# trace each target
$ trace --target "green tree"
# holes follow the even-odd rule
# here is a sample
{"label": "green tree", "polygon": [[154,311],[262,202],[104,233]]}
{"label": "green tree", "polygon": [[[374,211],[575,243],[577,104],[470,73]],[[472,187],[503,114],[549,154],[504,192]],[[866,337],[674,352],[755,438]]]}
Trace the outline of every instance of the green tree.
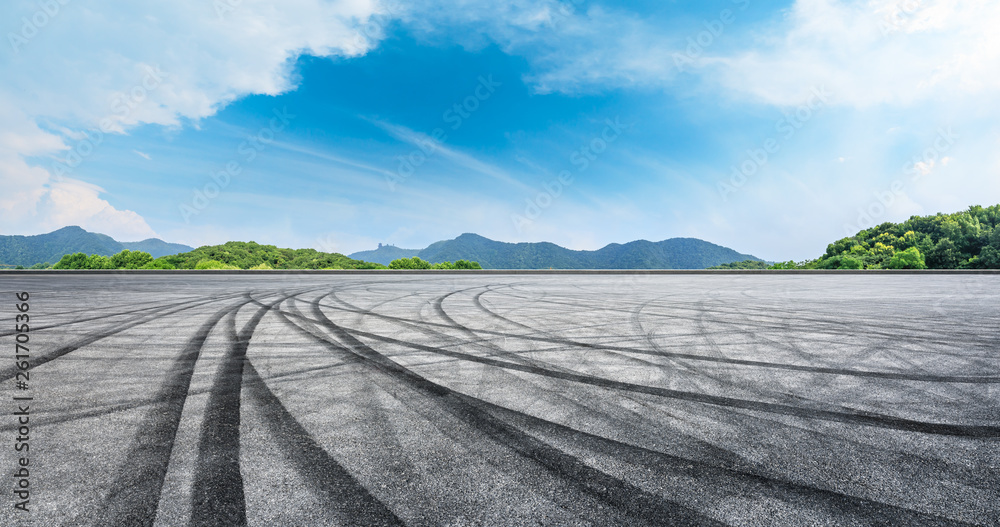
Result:
{"label": "green tree", "polygon": [[172,270],[177,268],[175,266],[161,259],[157,259],[150,262],[143,266],[142,269],[161,270]]}
{"label": "green tree", "polygon": [[389,265],[389,269],[431,269],[433,266],[429,263],[415,256],[411,258],[402,258],[391,261]]}
{"label": "green tree", "polygon": [[969,262],[969,267],[984,269],[1000,269],[1000,226],[994,228],[990,234],[985,238],[988,244],[984,246],[980,254]]}
{"label": "green tree", "polygon": [[962,260],[960,251],[953,240],[946,238],[941,238],[928,253],[925,261],[930,269],[954,269],[958,267]]}
{"label": "green tree", "polygon": [[195,269],[200,270],[231,270],[240,269],[237,267],[232,265],[226,264],[217,260],[201,260],[196,264]]}
{"label": "green tree", "polygon": [[755,269],[766,269],[771,266],[766,262],[758,260],[746,260],[742,261],[722,264],[707,268],[710,270],[732,270]]}
{"label": "green tree", "polygon": [[89,256],[88,256],[84,265],[84,269],[96,270],[109,269],[116,269],[110,258],[100,255],[94,254]]}
{"label": "green tree", "polygon": [[853,258],[849,256],[844,256],[841,260],[839,269],[855,270],[863,268],[863,263],[858,259]]}
{"label": "green tree", "polygon": [[86,269],[87,255],[81,252],[70,254],[65,255],[52,267],[55,269]]}
{"label": "green tree", "polygon": [[111,261],[116,269],[140,269],[154,260],[149,253],[139,251],[131,251],[126,249],[112,256]]}
{"label": "green tree", "polygon": [[974,258],[972,262],[970,262],[970,267],[982,269],[1000,269],[1000,250],[991,246],[988,246],[983,249],[980,255]]}
{"label": "green tree", "polygon": [[896,252],[892,257],[887,267],[890,269],[927,269],[924,257],[916,247],[912,247],[903,251]]}

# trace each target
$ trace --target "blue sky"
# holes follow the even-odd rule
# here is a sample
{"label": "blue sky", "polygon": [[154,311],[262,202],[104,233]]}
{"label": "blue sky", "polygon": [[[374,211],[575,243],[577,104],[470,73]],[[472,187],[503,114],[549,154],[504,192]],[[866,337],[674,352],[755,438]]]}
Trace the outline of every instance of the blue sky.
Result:
{"label": "blue sky", "polygon": [[254,1],[176,2],[158,5],[13,1],[0,6],[6,45],[0,53],[0,181],[7,190],[0,199],[0,234],[35,234],[72,224],[127,240],[155,237],[195,245],[241,240],[349,253],[387,242],[414,249],[470,231],[504,241],[550,241],[576,249],[595,249],[612,242],[694,236],[771,260],[804,259],[821,255],[827,243],[874,223],[1000,202],[998,107],[1000,6],[984,1],[723,0],[712,2],[406,2],[295,0],[278,4]]}

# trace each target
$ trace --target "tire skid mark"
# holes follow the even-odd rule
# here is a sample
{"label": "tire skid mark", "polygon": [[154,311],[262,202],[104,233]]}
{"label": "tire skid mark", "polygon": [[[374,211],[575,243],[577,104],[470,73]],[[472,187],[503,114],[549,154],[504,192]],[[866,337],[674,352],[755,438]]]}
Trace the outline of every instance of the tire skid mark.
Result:
{"label": "tire skid mark", "polygon": [[[382,341],[461,360],[467,360],[500,367],[612,389],[635,393],[642,393],[676,399],[789,416],[871,426],[882,428],[939,435],[988,438],[1000,437],[1000,426],[945,424],[913,420],[860,410],[845,412],[817,409],[727,397],[627,383],[576,373],[556,371],[448,350],[442,348],[404,341],[360,330],[350,329],[351,333]],[[322,298],[315,301],[317,306],[336,308],[321,303]]]}
{"label": "tire skid mark", "polygon": [[[501,287],[491,288],[479,293],[473,298],[473,304],[484,313],[493,318],[505,321],[511,324],[528,330],[534,335],[543,335],[555,340],[562,340],[555,336],[553,332],[532,327],[509,319],[492,311],[482,303],[481,296],[487,292],[494,291]],[[625,359],[628,363],[635,363],[644,368],[650,368],[669,373],[675,371],[670,366],[655,362],[644,360],[627,354],[607,346],[595,346],[591,348],[617,358]],[[676,360],[668,359],[673,365],[681,367],[691,373],[698,371]],[[535,348],[539,352],[550,352],[559,349],[565,349],[565,345],[558,348]],[[645,402],[639,398],[627,397],[638,404],[645,406]],[[573,370],[566,369],[561,367],[557,369],[574,373]],[[554,366],[551,364],[542,362],[543,365]],[[514,353],[515,358],[521,356]],[[520,338],[519,334],[514,337]]]}
{"label": "tire skid mark", "polygon": [[589,466],[580,460],[519,430],[484,411],[483,402],[435,383],[411,371],[358,340],[349,332],[332,321],[323,314],[318,300],[311,302],[315,316],[343,342],[346,349],[358,355],[375,368],[445,407],[447,411],[490,437],[499,444],[508,448],[533,461],[555,476],[579,490],[619,510],[633,520],[644,524],[657,525],[667,522],[676,525],[723,525],[718,522],[688,507],[665,499]]}
{"label": "tire skid mark", "polygon": [[298,473],[302,475],[313,491],[320,496],[327,507],[345,520],[345,524],[384,526],[406,525],[389,508],[374,496],[328,453],[290,413],[270,389],[249,360],[244,369],[246,387],[253,403],[260,407],[269,431],[275,441],[285,452],[286,458]]}
{"label": "tire skid mark", "polygon": [[[428,302],[433,306],[438,315],[450,324],[449,328],[458,329],[475,340],[462,340],[452,335],[413,323],[399,323],[401,325],[422,333],[436,339],[443,339],[450,346],[472,346],[482,348],[493,356],[501,356],[520,363],[540,368],[545,367],[569,372],[573,371],[555,365],[523,356],[518,353],[507,351],[485,338],[480,337],[475,331],[457,322],[444,311],[442,304],[443,300],[457,292],[482,288],[481,286],[451,292]],[[610,418],[606,412],[592,407],[578,401],[568,398],[563,394],[557,392],[540,380],[513,376],[516,382],[523,383],[557,398],[565,403],[594,414]],[[355,309],[361,309],[343,300],[339,300],[340,303]],[[638,404],[645,405],[643,401],[632,398]],[[319,320],[308,319],[314,323],[323,323]],[[502,369],[497,371],[510,375]],[[300,317],[305,318],[301,313],[297,313]]]}
{"label": "tire skid mark", "polygon": [[[546,369],[571,373],[577,373],[570,369],[554,364],[524,356],[520,353],[507,351],[487,340],[483,339],[476,333],[477,329],[472,329],[456,321],[443,310],[443,299],[451,295],[451,293],[436,300],[435,306],[441,316],[477,340],[483,342],[490,349],[494,351],[493,356],[501,356],[523,364],[539,367],[546,367]],[[641,367],[669,371],[665,365],[644,360],[603,348],[596,350],[618,358],[622,358],[629,364],[637,363]],[[575,406],[614,421],[616,418],[605,411],[572,399],[567,399],[560,394],[555,394],[561,399],[566,401]],[[493,313],[485,308],[479,300],[481,295],[491,290],[492,286],[486,286],[486,290],[474,295],[473,303],[481,310],[492,315]],[[550,332],[508,320],[508,322],[527,329],[539,335],[553,335]],[[546,386],[541,383],[518,377],[521,382],[525,382],[536,387],[541,390],[553,393],[550,387]],[[629,394],[623,394],[622,396],[641,406],[647,406],[643,399]],[[550,352],[555,350],[549,349],[540,349],[536,347],[532,352]],[[498,319],[507,320],[504,316],[495,315]]]}
{"label": "tire skid mark", "polygon": [[847,512],[865,521],[875,520],[879,524],[938,525],[953,525],[957,522],[918,511],[814,486],[797,483],[787,480],[687,458],[639,446],[598,435],[487,402],[483,402],[491,407],[491,412],[506,416],[507,420],[520,423],[522,429],[540,430],[544,434],[557,436],[588,451],[601,454],[652,470],[659,474],[680,474],[711,487],[737,485],[741,488],[732,492],[743,496],[748,491],[758,491],[767,496],[776,496],[789,503],[815,502],[838,517]]}
{"label": "tire skid mark", "polygon": [[[376,370],[372,370],[372,365],[362,357],[350,351],[334,340],[323,330],[321,321],[310,318],[302,314],[295,306],[295,299],[290,299],[287,303],[289,311],[279,310],[274,311],[288,326],[305,335],[338,357],[342,362],[335,366],[354,365],[365,368],[376,375],[369,379],[372,387],[378,386],[385,393],[407,406],[412,405],[413,401],[406,397],[401,398],[398,392],[400,383]],[[392,426],[387,415],[376,406],[373,410],[375,414],[374,419],[381,430],[380,437],[389,443],[387,447],[390,452],[401,452],[405,448],[395,439],[387,439],[394,434],[390,431]],[[394,468],[416,476],[419,480],[420,471],[405,457],[391,456],[394,460]],[[386,386],[384,382],[379,382],[379,375],[391,381],[391,386]],[[303,429],[303,437],[314,439]],[[293,318],[301,320],[303,324],[294,323]],[[269,376],[269,380],[284,376]],[[324,494],[331,492],[324,489]],[[434,422],[435,427],[439,423]]]}
{"label": "tire skid mark", "polygon": [[187,399],[195,366],[208,335],[224,317],[248,303],[244,302],[233,306],[227,306],[209,317],[189,340],[181,354],[175,359],[166,379],[162,383],[125,457],[120,471],[112,484],[94,522],[99,525],[154,525],[158,504],[184,406]]}
{"label": "tire skid mark", "polygon": [[[675,375],[678,383],[682,382],[690,389],[704,389],[706,384],[716,383],[716,387],[721,384],[732,384],[710,370],[696,368],[688,364],[682,359],[671,356],[672,352],[663,349],[655,340],[653,330],[647,331],[642,322],[642,311],[652,302],[671,295],[666,295],[660,298],[644,302],[633,310],[630,317],[630,322],[636,332],[642,335],[643,339],[650,348],[665,357],[670,365],[650,363],[656,367],[672,373],[682,371],[688,375]],[[759,395],[765,395],[759,391],[754,391]]]}
{"label": "tire skid mark", "polygon": [[[455,337],[436,332],[437,336],[444,337],[459,344],[465,344],[484,348],[490,352],[492,356],[500,356],[524,364],[569,372],[571,370],[526,356],[519,353],[506,350],[495,344],[490,340],[479,335],[476,330],[470,328],[458,322],[446,312],[443,306],[443,301],[456,293],[482,288],[476,287],[450,292],[433,300],[434,309],[437,314],[456,329],[471,337],[474,340],[460,341]],[[420,330],[418,326],[410,326]]]}
{"label": "tire skid mark", "polygon": [[[883,329],[883,323],[901,324],[913,322],[911,318],[905,315],[895,316],[887,313],[877,324],[866,318],[857,318],[844,321],[807,317],[800,310],[788,308],[781,304],[761,304],[760,308],[752,315],[760,320],[754,321],[759,325],[766,322],[782,323],[793,317],[796,321],[833,326],[843,329],[856,330],[860,326],[865,326],[876,329]],[[580,302],[589,299],[590,295],[575,297],[567,295],[553,297],[559,300],[545,300],[546,302],[557,303],[571,307],[580,307]],[[671,302],[668,307],[691,311],[696,311],[701,302],[695,301]],[[746,315],[743,310],[720,310],[720,314],[727,314]],[[628,312],[628,307],[609,307],[608,310],[624,314]],[[528,297],[501,292],[499,293],[514,298],[525,300],[536,300]],[[636,302],[623,301],[619,302],[625,306],[635,306]],[[975,324],[955,324],[955,327],[976,327]],[[912,329],[923,329],[918,324]],[[671,317],[675,315],[665,315]]]}
{"label": "tire skid mark", "polygon": [[[709,356],[675,352],[666,352],[620,346],[590,343],[567,339],[546,337],[534,335],[513,335],[521,339],[545,342],[560,345],[617,351],[640,354],[709,362],[814,373],[911,381],[948,383],[993,384],[1000,384],[1000,376],[970,376],[913,374],[901,372],[882,372],[809,366]],[[417,321],[400,317],[376,313],[355,307],[340,307],[327,304],[322,305],[327,308],[358,313],[383,319],[411,324],[422,324],[427,326],[454,329],[451,325],[424,321]],[[479,333],[498,336],[512,336],[504,332],[481,329]]]}
{"label": "tire skid mark", "polygon": [[[236,311],[227,314],[229,347],[216,374],[205,411],[199,440],[197,466],[192,495],[192,510],[190,526],[247,525],[246,506],[239,457],[239,439],[241,392],[247,346],[257,325],[267,312],[287,296],[259,309],[237,334],[236,327]],[[255,302],[251,295],[247,293],[247,304]]]}
{"label": "tire skid mark", "polygon": [[[145,407],[155,407],[164,401],[154,398],[149,398],[127,403],[103,406],[69,414],[64,414],[51,417],[39,417],[36,424],[40,426],[51,426],[96,417],[101,417]],[[274,379],[315,372],[331,370],[343,366],[343,363],[319,368],[308,368],[270,377],[268,379]],[[15,424],[0,426],[0,432],[7,432],[16,430],[19,425]],[[209,390],[190,390],[185,397],[209,393]]]}
{"label": "tire skid mark", "polygon": [[941,435],[986,438],[1000,437],[1000,427],[984,425],[941,424],[913,420],[865,411],[843,412],[804,408],[780,404],[748,400],[634,384],[581,374],[560,372],[492,359],[410,342],[351,328],[350,333],[380,341],[408,347],[418,350],[515,370],[606,388],[636,393],[642,393],[680,400],[805,418],[864,425],[904,431]]}
{"label": "tire skid mark", "polygon": [[[287,324],[325,347],[342,361],[364,367],[369,381],[434,427],[446,437],[463,446],[470,453],[479,451],[487,444],[494,445],[494,441],[484,442],[479,435],[470,436],[467,423],[458,419],[459,429],[449,421],[457,419],[439,400],[437,396],[428,396],[422,391],[398,380],[361,356],[353,352],[329,335],[322,321],[304,315],[293,309],[294,312],[282,313]],[[481,459],[501,471],[509,471],[510,475],[529,488],[538,484],[536,476],[526,476],[524,472],[511,467],[530,461],[519,459],[511,460],[508,454],[503,454],[498,461],[493,455]],[[608,525],[621,525],[626,523],[621,515],[610,513],[608,509],[602,508],[599,515],[602,519],[609,520],[597,523]],[[560,503],[566,509],[582,510],[576,501],[569,503],[570,498],[563,492],[556,492],[548,497]],[[506,449],[502,446],[494,446],[493,449]],[[592,512],[594,507],[587,508],[583,509]],[[533,466],[531,470],[537,470],[538,466]],[[409,472],[417,474],[412,468]]]}
{"label": "tire skid mark", "polygon": [[[502,357],[524,365],[575,374],[573,370],[514,352],[509,351],[478,335],[476,331],[458,322],[444,310],[443,301],[455,293],[482,288],[476,287],[451,292],[434,300],[433,305],[439,316],[467,335],[471,336],[474,340],[460,341],[455,337],[439,332],[411,324],[404,324],[417,330],[448,341],[456,348],[463,345],[485,348],[489,352],[491,357]],[[553,388],[541,379],[526,378],[514,375],[514,379],[561,401],[563,404],[602,418],[613,421],[619,420],[604,410],[566,396]],[[634,357],[621,355],[629,362],[640,362],[643,366],[658,367],[660,366]],[[639,405],[646,406],[645,400],[628,394],[621,395]],[[529,352],[552,351],[538,349],[535,342],[530,342],[535,349]],[[511,375],[505,369],[495,369],[491,371]],[[528,327],[539,334],[545,332]],[[617,353],[599,350],[613,355]]]}
{"label": "tire skid mark", "polygon": [[[845,412],[806,408],[782,404],[763,402],[627,383],[581,374],[556,371],[457,352],[437,347],[408,342],[360,330],[350,329],[352,334],[462,360],[468,360],[505,368],[607,388],[666,397],[676,399],[789,416],[871,426],[882,428],[939,435],[987,438],[1000,437],[1000,426],[948,424],[919,421],[860,410]],[[341,310],[344,309],[322,303],[322,297],[313,302],[314,310],[322,319],[318,320],[308,319],[314,322],[330,321],[318,310],[320,306]],[[372,315],[412,323],[398,317],[389,317],[372,313]],[[448,326],[440,324],[426,323],[427,325]],[[572,346],[578,343],[569,342]]]}
{"label": "tire skid mark", "polygon": [[[602,409],[593,407],[573,398],[568,398],[558,390],[554,390],[540,380],[536,382],[519,377],[515,377],[518,381],[527,383],[558,398],[568,404],[603,418],[619,427],[627,427],[629,423],[618,416],[612,415]],[[687,434],[683,434],[688,441],[698,444],[701,448],[710,450],[717,458],[733,461],[746,462],[743,458],[729,450],[723,449]],[[539,366],[549,366],[551,370],[554,365],[541,361],[536,361],[518,354],[502,351],[506,354],[524,364]],[[457,322],[443,311],[443,299],[452,293],[436,300],[436,305],[441,305],[439,313],[458,327],[468,331],[470,335],[478,339],[478,335],[472,330]],[[625,392],[621,396],[641,406],[650,407],[645,399]],[[552,335],[552,333],[512,321],[510,322],[535,333]],[[439,335],[447,338],[448,336],[437,332],[421,328],[412,324],[405,324],[415,329],[435,336]],[[642,364],[655,368],[665,368],[665,365],[640,360]],[[638,360],[626,355],[611,352],[612,355],[630,360]],[[475,301],[494,286],[487,286],[486,290],[475,295]],[[493,313],[479,303],[479,308],[489,314]],[[560,370],[575,373],[571,370],[556,368]],[[638,417],[632,410],[625,410]],[[504,317],[497,315],[497,318],[506,320]],[[552,351],[550,350],[535,350],[539,351]]]}
{"label": "tire skid mark", "polygon": [[[512,325],[531,331],[538,331],[538,330],[499,314],[485,306],[482,301],[481,297],[486,293],[495,291],[501,288],[489,286],[487,289],[473,296],[473,304],[477,306],[480,310],[489,316],[496,319],[501,320]],[[507,287],[514,287],[511,285]]]}
{"label": "tire skid mark", "polygon": [[[764,398],[773,398],[789,404],[808,402],[815,404],[823,404],[824,400],[805,397],[796,394],[783,391],[770,384],[762,386],[760,382],[751,382],[744,378],[735,377],[731,372],[717,373],[711,370],[693,368],[681,362],[677,361],[684,368],[707,382],[699,384],[688,378],[688,384],[697,389],[703,389],[708,384],[715,383],[714,388],[726,387],[739,389],[745,393],[754,394]],[[653,337],[652,331],[645,334],[645,339],[652,349],[666,353]],[[706,339],[711,348],[716,350],[721,359],[725,357],[718,349],[717,345],[707,332],[702,332],[701,336]],[[641,320],[636,319],[632,322],[637,325],[641,332],[644,332]]]}
{"label": "tire skid mark", "polygon": [[[56,328],[78,324],[95,320],[105,320],[111,317],[130,315],[135,315],[139,313],[150,311],[154,312],[165,310],[177,306],[205,300],[212,301],[224,300],[237,297],[242,296],[242,292],[237,294],[224,295],[213,297],[207,299],[203,297],[195,297],[182,301],[167,304],[159,303],[155,306],[112,313],[104,313],[94,316],[74,320],[66,322],[47,325],[32,326],[33,330],[37,331]],[[4,331],[0,333],[0,337],[9,336],[15,334],[15,331]],[[46,317],[51,318],[60,314],[46,313]],[[93,313],[93,310],[87,310],[88,313]],[[145,302],[138,305],[147,304]]]}
{"label": "tire skid mark", "polygon": [[[713,316],[708,321],[716,326],[728,326],[733,333],[739,333],[756,342],[762,341],[791,352],[803,362],[818,362],[816,355],[807,353],[799,346],[793,342],[781,342],[760,334],[748,321],[735,321]],[[759,383],[752,383],[744,379],[738,378],[734,372],[727,372],[721,376],[727,383],[753,393],[788,400],[810,401],[821,404],[823,400],[759,387]],[[705,305],[705,299],[698,302],[700,316],[697,321],[700,333],[719,357],[729,359],[725,352],[726,346],[718,344],[712,337],[706,324],[706,316],[720,314],[717,291],[713,290],[705,293],[712,296],[714,301],[711,309]],[[917,366],[911,361],[903,359],[893,361],[896,367],[909,366],[909,371],[914,371],[911,375],[930,382],[949,382]],[[968,397],[977,398],[983,397],[976,385],[987,382],[954,382],[957,386],[952,389]],[[873,347],[869,346],[851,356],[853,362],[860,353],[870,356],[889,349],[887,343],[892,341],[884,337],[871,337],[878,339],[879,343]],[[896,388],[901,391],[921,393],[934,398],[933,385],[926,384],[916,387],[901,383]],[[815,392],[820,393],[818,388],[830,385],[832,378],[813,379],[810,384]],[[785,324],[781,329],[787,333],[791,328],[789,324]],[[882,376],[888,380],[901,380],[890,376]],[[991,377],[980,377],[980,381],[990,381]],[[825,370],[823,366],[815,366],[816,370]],[[660,348],[655,342],[649,341],[656,348]]]}
{"label": "tire skid mark", "polygon": [[[115,325],[110,328],[97,331],[42,356],[36,356],[29,360],[29,369],[33,369],[48,362],[55,360],[78,349],[103,339],[133,328],[142,324],[180,312],[219,301],[215,299],[210,299],[194,303],[185,304],[181,307],[172,309],[168,307],[154,313],[140,316],[135,319]],[[0,382],[13,378],[19,370],[15,365],[0,369]]]}
{"label": "tire skid mark", "polygon": [[[877,324],[867,319],[854,319],[850,321],[834,321],[827,318],[812,318],[802,317],[800,313],[789,311],[785,317],[777,317],[769,312],[754,314],[756,326],[766,329],[780,330],[791,316],[797,322],[810,324],[809,328],[812,333],[827,334],[833,337],[838,337],[846,331],[889,338],[898,338],[899,334],[883,332],[884,324],[891,322],[899,325],[912,320],[902,317],[895,319],[886,318]],[[955,342],[936,338],[937,333],[915,326],[904,329],[915,332],[926,331],[934,336],[908,335],[909,339],[933,344],[950,345]],[[529,297],[498,291],[499,294],[512,298],[534,302],[543,302],[576,308],[580,308],[580,301],[562,301]],[[993,346],[993,340],[971,332],[960,333],[956,329],[954,336],[965,342],[974,342],[987,346]],[[686,320],[694,320],[699,314],[696,301],[669,306],[676,311],[689,311],[693,314]],[[602,310],[625,314],[630,311],[625,308],[608,307]],[[745,313],[738,311],[717,311],[721,314],[745,315]],[[973,324],[955,324],[961,328],[978,327]],[[667,315],[673,318],[682,318],[675,315]],[[629,302],[619,302],[624,305],[629,305]],[[763,326],[772,323],[777,324],[772,326]]]}

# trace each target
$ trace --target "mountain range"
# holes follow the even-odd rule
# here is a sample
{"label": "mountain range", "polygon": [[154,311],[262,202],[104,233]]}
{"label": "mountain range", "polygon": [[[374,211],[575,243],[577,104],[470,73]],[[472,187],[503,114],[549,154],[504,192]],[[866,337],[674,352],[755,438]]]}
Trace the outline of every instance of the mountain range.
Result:
{"label": "mountain range", "polygon": [[63,255],[79,252],[109,256],[127,249],[147,252],[155,258],[194,250],[188,245],[170,243],[154,238],[136,242],[120,242],[107,235],[89,232],[77,226],[70,226],[45,234],[29,236],[13,235],[0,235],[0,264],[28,266],[46,262],[53,264],[59,261]]}
{"label": "mountain range", "polygon": [[454,239],[437,242],[423,249],[405,249],[385,244],[375,250],[352,253],[350,258],[388,265],[391,260],[415,256],[432,263],[464,259],[478,262],[487,269],[703,269],[717,265],[746,260],[761,260],[756,257],[698,239],[690,238],[674,238],[656,242],[638,240],[623,244],[614,243],[594,251],[571,250],[548,242],[526,243],[510,243],[495,241],[475,234],[467,233]]}
{"label": "mountain range", "polygon": [[[614,243],[594,251],[571,250],[549,242],[527,243],[509,243],[492,240],[476,234],[466,233],[454,239],[436,242],[423,249],[406,249],[384,244],[375,250],[356,252],[350,258],[387,265],[393,260],[415,256],[432,263],[462,260],[476,261],[486,269],[702,269],[713,266],[758,258],[695,238],[676,238],[655,242],[639,240],[623,244]],[[126,249],[144,251],[156,258],[194,251],[192,247],[167,242],[154,238],[136,242],[120,242],[104,234],[90,232],[72,225],[47,234],[28,236],[0,235],[0,265],[28,267],[45,262],[54,264],[64,255],[78,252],[109,256]]]}

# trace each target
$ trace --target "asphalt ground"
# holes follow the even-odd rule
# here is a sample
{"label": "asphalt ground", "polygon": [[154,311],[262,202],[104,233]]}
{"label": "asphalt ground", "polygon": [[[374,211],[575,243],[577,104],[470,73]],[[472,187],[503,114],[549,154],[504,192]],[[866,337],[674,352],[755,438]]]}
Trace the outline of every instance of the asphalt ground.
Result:
{"label": "asphalt ground", "polygon": [[[0,341],[7,357],[0,362],[0,470],[9,475],[18,470],[16,397],[30,396],[30,513],[14,510],[16,478],[6,478],[1,525],[999,525],[1000,513],[1000,275],[564,274],[11,274],[0,274]],[[14,293],[30,293],[30,377],[26,391],[16,386]]]}

